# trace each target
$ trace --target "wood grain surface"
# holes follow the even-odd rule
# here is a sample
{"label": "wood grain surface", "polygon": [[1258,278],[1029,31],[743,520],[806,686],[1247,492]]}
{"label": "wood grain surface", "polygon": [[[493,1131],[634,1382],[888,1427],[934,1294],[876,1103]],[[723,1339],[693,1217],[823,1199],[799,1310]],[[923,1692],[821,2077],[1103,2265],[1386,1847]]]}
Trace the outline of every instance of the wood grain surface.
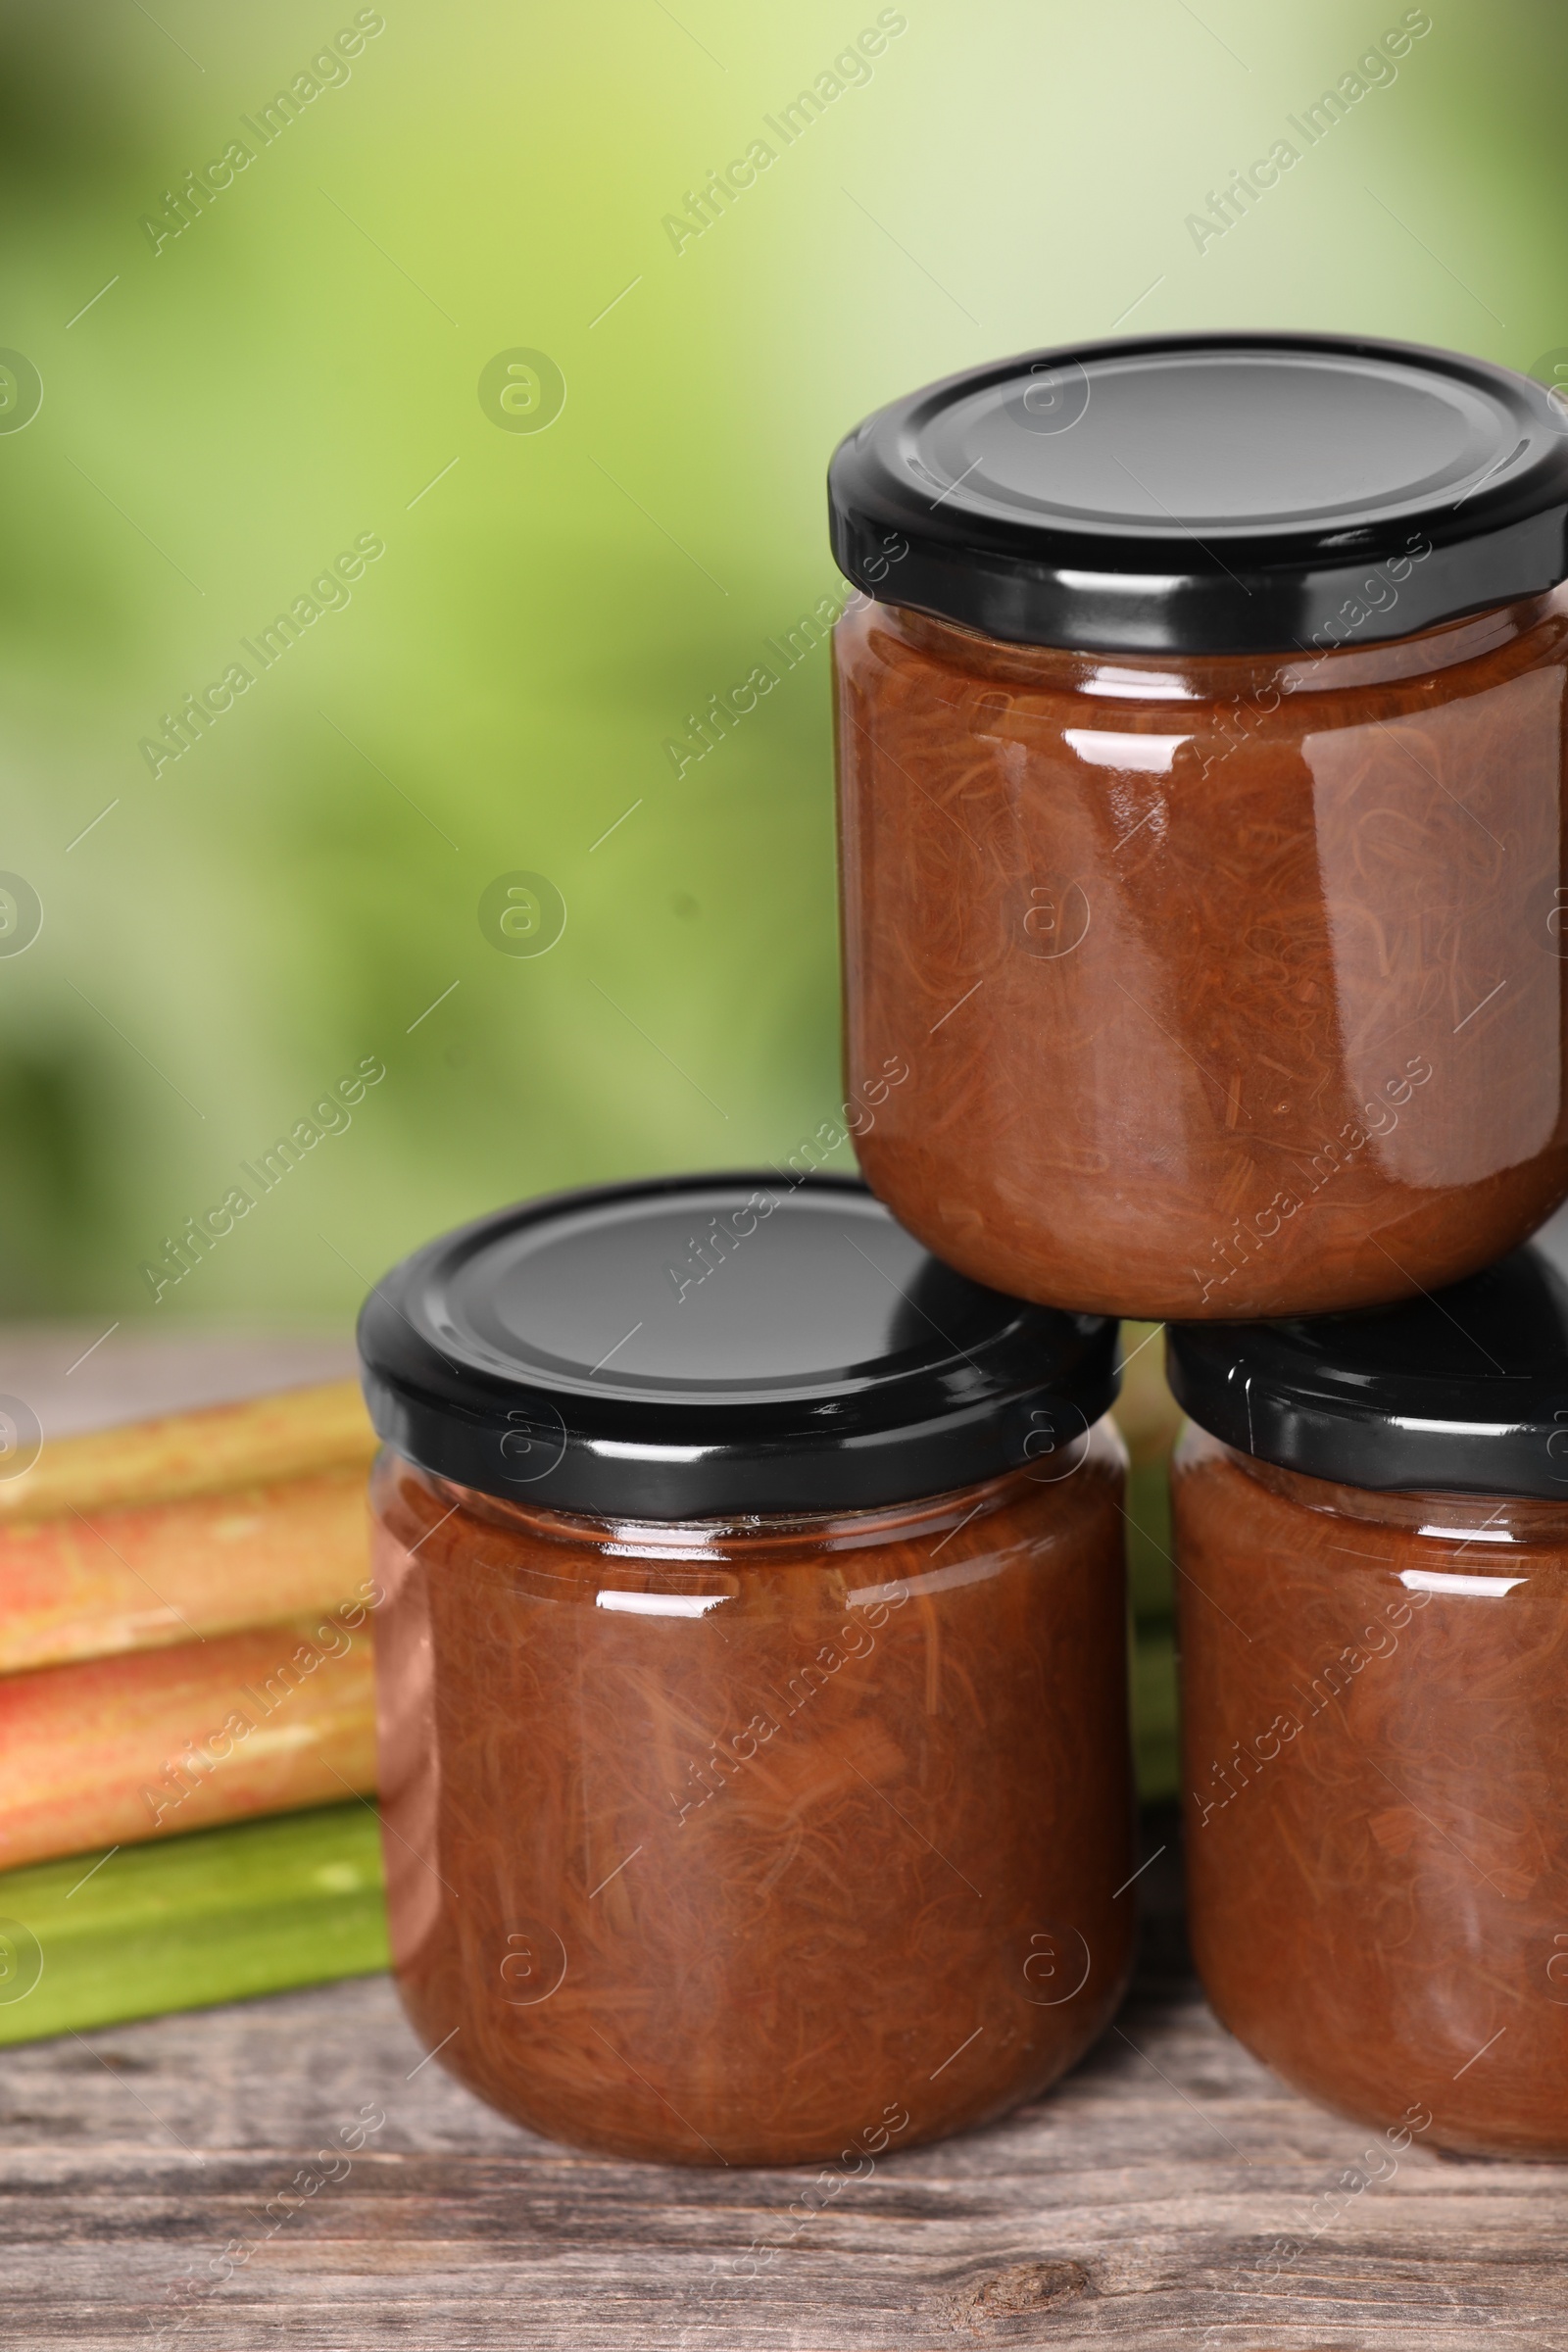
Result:
{"label": "wood grain surface", "polygon": [[1499,2342],[1568,2347],[1568,2169],[1404,2153],[1392,2177],[1357,2189],[1367,2133],[1295,2099],[1219,2029],[1181,1968],[1167,1854],[1155,1868],[1150,1946],[1137,1989],[1116,2027],[1059,2089],[986,2132],[883,2161],[804,2222],[789,2213],[810,2173],[646,2168],[583,2157],[531,2138],[483,2107],[423,2055],[381,1978],[19,2047],[0,2066],[0,2340],[8,2345],[361,2352],[401,2344],[440,2352],[499,2345],[578,2352],[824,2352],[1010,2344],[1416,2352]]}
{"label": "wood grain surface", "polygon": [[[529,2137],[478,2103],[424,2055],[380,1977],[18,2047],[0,2058],[0,2345],[200,2352],[863,2352],[962,2345],[1138,2346],[1149,2352],[1444,2352],[1495,2343],[1568,2349],[1568,2168],[1442,2158],[1414,2145],[1376,2182],[1360,2167],[1370,2134],[1294,2098],[1217,2027],[1186,1966],[1172,1822],[1151,1821],[1141,1975],[1118,2024],[1056,2091],[984,2132],[881,2160],[804,2220],[791,2216],[813,2173],[644,2168],[583,2157]],[[188,1400],[178,1372],[127,1333],[117,1390],[114,1342],[79,1426],[128,1390],[165,1408]],[[68,1347],[57,1333],[45,1367],[35,1340],[0,1348],[0,1387],[67,1393]],[[205,1395],[245,1394],[263,1351],[210,1346],[200,1363]]]}

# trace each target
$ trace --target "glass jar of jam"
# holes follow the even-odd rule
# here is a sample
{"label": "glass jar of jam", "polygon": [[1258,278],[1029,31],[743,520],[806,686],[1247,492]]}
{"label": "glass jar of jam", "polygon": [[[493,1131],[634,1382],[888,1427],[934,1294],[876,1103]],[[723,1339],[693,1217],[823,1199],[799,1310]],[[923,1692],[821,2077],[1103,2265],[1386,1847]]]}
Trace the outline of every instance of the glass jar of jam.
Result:
{"label": "glass jar of jam", "polygon": [[910,1072],[860,1146],[863,1173],[911,1233],[977,1281],[1056,1305],[1152,1318],[1231,1318],[1328,1311],[1407,1297],[1470,1273],[1522,1241],[1568,1192],[1563,1019],[1568,870],[1560,863],[1568,435],[1542,387],[1478,360],[1369,340],[1233,335],[1128,341],[1021,357],[957,375],[876,413],[839,447],[829,476],[835,555],[860,590],[835,633],[848,1083],[901,1055]]}
{"label": "glass jar of jam", "polygon": [[1171,1330],[1171,1382],[1195,1424],[1179,1446],[1174,1476],[1188,1884],[1193,1951],[1223,2024],[1294,2087],[1370,2125],[1427,2111],[1432,2144],[1477,2153],[1568,2159],[1568,1286],[1537,1250],[1524,1250],[1426,1301],[1320,1320]]}
{"label": "glass jar of jam", "polygon": [[1121,1446],[1104,1414],[1116,1390],[1113,1326],[999,1297],[934,1261],[858,1182],[760,1175],[645,1183],[526,1203],[441,1240],[396,1268],[366,1303],[360,1335],[368,1403],[385,1447],[373,1476],[380,1773],[392,1947],[404,2005],[428,2047],[486,2100],[550,2137],[628,2157],[700,2163],[844,2165],[988,2120],[1051,2083],[1103,2028],[1125,1984],[1132,1924]]}

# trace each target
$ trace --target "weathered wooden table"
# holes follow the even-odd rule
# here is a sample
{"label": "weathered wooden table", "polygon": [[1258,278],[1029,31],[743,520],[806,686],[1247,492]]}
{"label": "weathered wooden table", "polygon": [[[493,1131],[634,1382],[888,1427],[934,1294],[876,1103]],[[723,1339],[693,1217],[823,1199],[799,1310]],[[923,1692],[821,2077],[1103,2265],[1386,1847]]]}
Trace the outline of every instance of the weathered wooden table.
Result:
{"label": "weathered wooden table", "polygon": [[[791,2216],[801,2173],[658,2170],[585,2158],[534,2139],[491,2114],[424,2056],[382,1978],[13,2048],[0,2059],[0,2344],[187,2348],[187,2352],[372,2352],[400,2344],[440,2352],[504,2346],[640,2352],[841,2352],[987,2343],[1308,2352],[1438,2352],[1494,2342],[1568,2349],[1568,2169],[1440,2157],[1414,2146],[1375,2182],[1359,2166],[1369,2135],[1294,2098],[1220,2031],[1186,1968],[1170,1823],[1153,1821],[1141,1976],[1118,2024],[1057,2091],[984,2132],[883,2160],[805,2222]],[[253,1377],[323,1377],[342,1351],[275,1341],[236,1357],[214,1343],[201,1359],[204,1394],[235,1393]],[[69,1353],[90,1334],[0,1344],[0,1389],[28,1395],[56,1428]],[[128,1410],[188,1400],[175,1361],[127,1341],[123,1380],[106,1364],[96,1396]]]}

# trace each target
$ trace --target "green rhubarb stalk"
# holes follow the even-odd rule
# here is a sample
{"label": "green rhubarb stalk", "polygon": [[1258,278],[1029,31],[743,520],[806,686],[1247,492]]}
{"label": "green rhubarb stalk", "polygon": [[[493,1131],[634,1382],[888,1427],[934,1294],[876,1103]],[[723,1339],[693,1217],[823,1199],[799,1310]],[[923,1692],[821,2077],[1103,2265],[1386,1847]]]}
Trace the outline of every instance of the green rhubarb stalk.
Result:
{"label": "green rhubarb stalk", "polygon": [[0,2045],[177,2010],[201,2007],[383,1969],[389,1966],[378,1824],[374,1809],[357,1801],[0,1872]]}
{"label": "green rhubarb stalk", "polygon": [[1123,1324],[1124,1385],[1114,1412],[1132,1457],[1126,1503],[1126,1533],[1133,1632],[1130,1670],[1134,1746],[1140,1799],[1145,1803],[1170,1801],[1179,1791],[1176,1669],[1174,1642],[1175,1573],[1170,1520],[1169,1472],[1171,1450],[1183,1420],[1164,1377],[1157,1326]]}

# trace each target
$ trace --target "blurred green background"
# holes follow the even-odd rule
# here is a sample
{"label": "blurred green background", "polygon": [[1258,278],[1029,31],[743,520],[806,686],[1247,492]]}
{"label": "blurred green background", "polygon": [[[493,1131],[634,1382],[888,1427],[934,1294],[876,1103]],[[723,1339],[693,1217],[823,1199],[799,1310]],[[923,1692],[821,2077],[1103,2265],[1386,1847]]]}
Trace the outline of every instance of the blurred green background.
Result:
{"label": "blurred green background", "polygon": [[[839,1102],[828,659],[819,647],[707,758],[677,772],[665,744],[837,582],[825,543],[822,472],[834,440],[872,406],[922,380],[1014,348],[1141,329],[1258,324],[1364,330],[1467,348],[1525,368],[1568,338],[1560,255],[1568,19],[1546,4],[1433,5],[1429,28],[1243,221],[1200,246],[1186,219],[1411,12],[1370,0],[1110,0],[1091,10],[1047,0],[908,0],[875,63],[788,145],[765,125],[880,17],[868,0],[677,0],[553,9],[389,0],[379,13],[315,0],[245,12],[217,0],[90,0],[0,16],[3,343],[39,372],[42,408],[0,410],[4,815],[0,858],[43,903],[37,941],[0,960],[0,1313],[152,1313],[140,1267],[366,1055],[388,1075],[156,1309],[157,1317],[346,1318],[368,1277],[437,1229],[530,1191],[633,1172],[782,1158]],[[182,757],[153,772],[138,746],[366,532],[386,549]],[[516,869],[549,877],[567,918],[548,955],[498,953],[477,918],[485,887]],[[479,397],[489,363],[520,349],[549,356],[566,399],[545,430],[529,415]],[[663,220],[759,137],[780,152],[726,213],[678,244]],[[240,137],[257,152],[174,235],[166,196]],[[311,67],[357,21],[365,38],[348,61]],[[243,124],[291,89],[269,145]]]}

